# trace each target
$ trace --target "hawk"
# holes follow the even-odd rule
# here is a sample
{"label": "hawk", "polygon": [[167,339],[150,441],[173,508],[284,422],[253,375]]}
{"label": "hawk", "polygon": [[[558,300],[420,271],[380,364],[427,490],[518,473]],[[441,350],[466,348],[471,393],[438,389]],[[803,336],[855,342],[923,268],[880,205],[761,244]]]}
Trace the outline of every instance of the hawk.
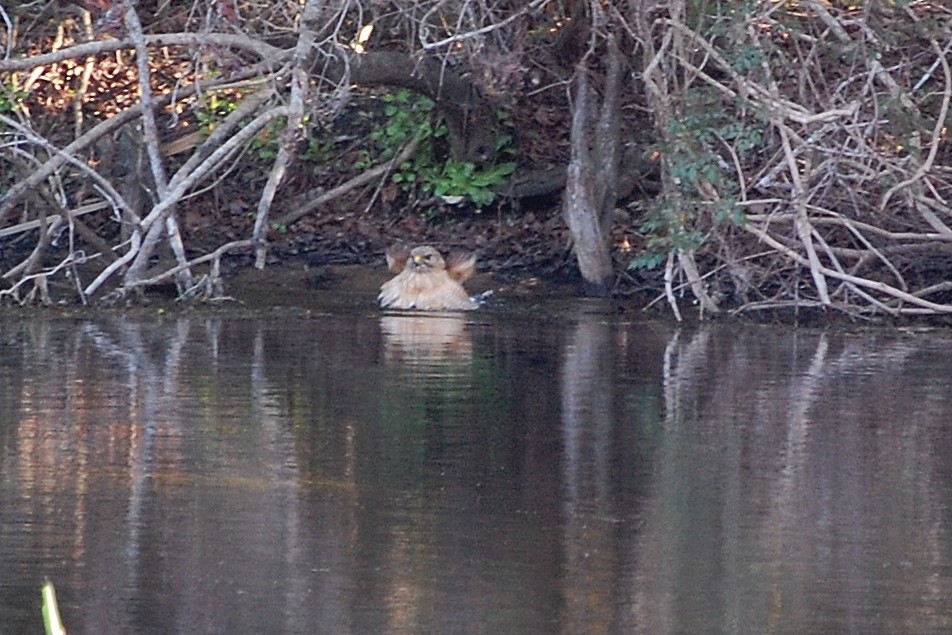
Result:
{"label": "hawk", "polygon": [[397,275],[382,285],[378,300],[382,308],[442,311],[471,310],[478,308],[479,302],[469,296],[461,284],[474,274],[476,259],[475,254],[464,254],[452,255],[445,260],[437,249],[428,245],[415,247],[411,251],[407,246],[397,245],[387,250],[386,257],[389,269]]}

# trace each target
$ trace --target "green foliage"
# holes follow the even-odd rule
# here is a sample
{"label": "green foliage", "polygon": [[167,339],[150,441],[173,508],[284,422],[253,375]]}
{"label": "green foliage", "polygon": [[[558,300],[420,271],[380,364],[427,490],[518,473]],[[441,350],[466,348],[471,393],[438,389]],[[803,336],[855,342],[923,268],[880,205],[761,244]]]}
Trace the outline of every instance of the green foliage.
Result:
{"label": "green foliage", "polygon": [[[479,207],[490,204],[495,198],[494,188],[502,184],[515,168],[515,163],[505,162],[481,168],[472,163],[440,158],[439,143],[447,134],[446,125],[433,125],[434,101],[406,90],[384,96],[383,122],[374,120],[375,127],[369,136],[371,146],[364,150],[362,159],[355,165],[358,169],[370,166],[381,158],[385,160],[394,157],[413,138],[419,138],[419,146],[413,158],[399,165],[392,176],[393,181],[409,192],[414,190],[443,197],[464,197]],[[495,143],[496,154],[503,154],[513,141],[511,135],[502,135]]]}
{"label": "green foliage", "polygon": [[336,141],[332,139],[320,138],[313,136],[309,136],[307,140],[306,147],[299,153],[299,159],[304,162],[319,165],[325,163],[330,160],[337,154],[338,148]]}
{"label": "green foliage", "polygon": [[646,236],[645,248],[629,265],[629,269],[654,269],[666,260],[669,252],[689,252],[697,250],[703,243],[703,234],[690,223],[697,214],[697,210],[694,206],[695,201],[681,199],[676,201],[663,200],[646,215],[641,225],[641,230]]}
{"label": "green foliage", "polygon": [[385,105],[383,112],[388,121],[384,128],[373,130],[370,139],[380,144],[386,153],[396,154],[400,146],[418,134],[422,135],[423,139],[438,138],[445,136],[447,131],[445,126],[432,127],[430,114],[435,106],[431,99],[414,94],[406,89],[395,94],[385,95],[382,99]]}
{"label": "green foliage", "polygon": [[746,221],[746,216],[744,213],[744,208],[739,205],[734,197],[727,197],[716,202],[713,206],[712,211],[715,222],[720,223],[730,223],[738,226],[743,225]]}
{"label": "green foliage", "polygon": [[442,173],[433,180],[433,192],[438,196],[464,196],[470,199],[477,207],[487,205],[495,199],[495,193],[491,188],[502,184],[505,180],[515,169],[515,163],[509,162],[494,165],[485,170],[477,170],[473,163],[450,160],[445,163]]}
{"label": "green foliage", "polygon": [[[27,92],[16,90],[11,86],[0,86],[0,114],[5,115],[12,113],[27,96]],[[0,193],[4,193],[9,183],[11,176],[4,175],[2,179],[4,181],[0,186]],[[0,122],[0,131],[2,131],[7,127]]]}
{"label": "green foliage", "polygon": [[661,250],[655,249],[646,249],[629,263],[629,269],[642,269],[651,270],[656,268],[666,260],[666,253]]}
{"label": "green foliage", "polygon": [[[661,149],[671,186],[668,198],[647,214],[640,228],[646,239],[646,250],[630,263],[631,268],[651,269],[663,262],[669,252],[696,251],[704,243],[704,233],[697,228],[706,223],[739,225],[744,223],[743,210],[736,203],[739,187],[735,179],[733,157],[742,162],[758,148],[763,140],[760,122],[740,121],[730,116],[731,110],[722,107],[717,96],[704,89],[696,89],[688,93],[682,116],[673,119],[666,129]],[[720,195],[719,200],[711,202],[703,192],[706,186],[713,187]]]}
{"label": "green foliage", "polygon": [[728,61],[735,70],[742,74],[746,74],[760,66],[764,59],[764,53],[760,48],[749,45],[739,47],[735,49],[728,49],[725,55]]}
{"label": "green foliage", "polygon": [[249,144],[249,148],[255,155],[258,159],[265,160],[273,159],[277,154],[279,147],[279,141],[281,132],[287,124],[286,118],[282,117],[278,117],[262,129],[260,133],[253,138]]}
{"label": "green foliage", "polygon": [[218,93],[211,93],[200,102],[200,108],[196,110],[195,114],[199,124],[199,128],[202,134],[206,136],[211,134],[218,125],[219,121],[231,113],[238,107],[240,96],[228,96]]}
{"label": "green foliage", "polygon": [[[201,100],[200,105],[195,114],[199,124],[199,131],[204,136],[210,135],[218,126],[220,121],[236,110],[240,102],[241,94],[211,93]],[[279,118],[272,122],[251,141],[249,147],[257,158],[264,160],[272,159],[277,154],[279,132],[284,126],[287,121],[283,118]]]}
{"label": "green foliage", "polygon": [[[445,124],[434,125],[434,101],[406,90],[382,96],[383,108],[381,113],[364,113],[370,120],[369,142],[354,167],[360,170],[396,156],[406,144],[418,137],[419,145],[414,157],[398,166],[391,179],[405,190],[447,197],[464,197],[477,206],[486,206],[495,199],[494,187],[502,184],[515,168],[515,163],[505,162],[482,168],[470,163],[440,158],[439,146],[448,133]],[[201,132],[207,136],[218,126],[220,121],[234,111],[240,102],[240,95],[212,93],[204,98],[196,114]],[[249,148],[258,159],[271,160],[278,151],[281,131],[287,123],[283,118],[277,118],[250,142]],[[311,136],[298,158],[302,161],[320,164],[329,160],[336,152],[336,142]],[[512,142],[512,135],[502,135],[496,140],[495,149],[497,155],[506,153]],[[501,122],[506,123],[506,115],[500,114]]]}
{"label": "green foliage", "polygon": [[17,90],[10,86],[4,86],[0,88],[0,114],[7,114],[12,112],[17,108],[20,103],[26,99],[27,95],[26,91]]}
{"label": "green foliage", "polygon": [[[240,103],[241,94],[211,93],[201,101],[200,108],[196,110],[195,115],[198,121],[200,133],[205,136],[210,135],[217,127],[221,120],[236,110]],[[287,124],[286,118],[279,117],[267,125],[249,144],[249,148],[256,157],[261,160],[269,160],[275,157],[279,147],[281,132]]]}

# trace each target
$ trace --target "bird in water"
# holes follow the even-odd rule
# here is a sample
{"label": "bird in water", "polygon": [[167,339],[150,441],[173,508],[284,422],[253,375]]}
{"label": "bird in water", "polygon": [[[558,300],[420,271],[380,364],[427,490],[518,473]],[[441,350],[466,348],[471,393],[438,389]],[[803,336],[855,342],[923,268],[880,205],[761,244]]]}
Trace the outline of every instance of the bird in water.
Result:
{"label": "bird in water", "polygon": [[395,245],[386,251],[387,266],[396,276],[382,285],[378,300],[382,308],[443,311],[448,310],[472,310],[478,308],[481,300],[471,298],[461,284],[471,277],[475,270],[476,254],[463,254],[451,255],[445,260],[437,249],[428,245],[416,247],[412,249],[402,245]]}

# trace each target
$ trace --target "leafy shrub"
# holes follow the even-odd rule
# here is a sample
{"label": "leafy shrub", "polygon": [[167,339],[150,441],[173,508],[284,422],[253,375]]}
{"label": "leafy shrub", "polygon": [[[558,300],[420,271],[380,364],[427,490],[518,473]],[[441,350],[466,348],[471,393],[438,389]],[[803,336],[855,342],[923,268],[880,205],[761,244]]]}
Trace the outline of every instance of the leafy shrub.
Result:
{"label": "leafy shrub", "polygon": [[[355,167],[362,168],[370,165],[374,156],[381,157],[385,160],[396,155],[405,144],[418,137],[419,147],[413,158],[400,164],[391,178],[406,191],[418,190],[423,193],[444,197],[464,197],[479,207],[490,204],[496,197],[494,188],[502,184],[515,168],[515,163],[505,162],[481,168],[470,162],[439,158],[439,141],[447,136],[447,128],[444,124],[433,125],[434,102],[426,97],[404,90],[384,96],[383,122],[378,122],[368,138],[375,147],[365,149],[363,158]],[[511,137],[505,136],[497,141],[496,153],[504,152],[511,143]]]}

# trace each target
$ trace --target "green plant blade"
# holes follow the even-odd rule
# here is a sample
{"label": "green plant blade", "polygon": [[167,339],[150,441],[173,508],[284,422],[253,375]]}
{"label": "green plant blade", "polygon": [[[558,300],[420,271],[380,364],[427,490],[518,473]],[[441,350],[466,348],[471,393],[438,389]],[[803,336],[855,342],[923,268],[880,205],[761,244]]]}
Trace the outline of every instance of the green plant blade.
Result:
{"label": "green plant blade", "polygon": [[56,596],[55,589],[52,583],[47,580],[42,587],[42,613],[46,635],[67,635],[60,616]]}

